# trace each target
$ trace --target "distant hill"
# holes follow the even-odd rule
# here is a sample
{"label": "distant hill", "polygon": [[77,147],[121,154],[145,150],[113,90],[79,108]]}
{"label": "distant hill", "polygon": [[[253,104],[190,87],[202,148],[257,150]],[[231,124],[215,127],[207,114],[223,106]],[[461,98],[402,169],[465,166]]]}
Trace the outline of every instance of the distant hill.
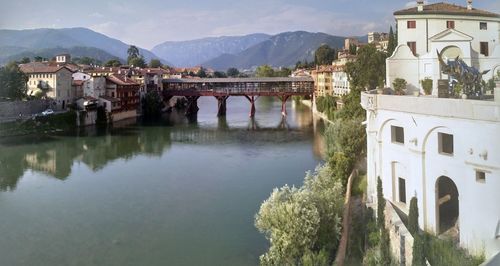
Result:
{"label": "distant hill", "polygon": [[[12,56],[24,52],[34,52],[41,49],[52,48],[63,48],[86,47],[99,49],[115,57],[122,58],[127,58],[127,50],[130,46],[119,40],[111,38],[105,35],[86,28],[63,28],[61,29],[41,29],[19,30],[0,30],[0,56],[4,58]],[[140,48],[140,52],[145,58],[148,63],[151,58],[162,59],[146,49]]]}
{"label": "distant hill", "polygon": [[55,48],[48,48],[29,50],[25,50],[24,52],[16,53],[15,55],[7,56],[1,56],[1,47],[0,50],[0,64],[4,64],[13,61],[18,61],[25,57],[32,58],[39,56],[50,59],[59,54],[67,53],[71,55],[72,59],[84,57],[90,57],[95,59],[104,63],[105,62],[112,59],[117,59],[125,63],[125,59],[116,57],[116,56],[110,54],[103,50],[91,47],[75,47],[65,48],[57,47]]}
{"label": "distant hill", "polygon": [[151,51],[164,59],[178,66],[187,67],[191,67],[199,65],[207,61],[217,57],[223,54],[235,54],[241,52],[254,45],[269,39],[270,35],[257,33],[243,36],[232,36],[212,37],[187,41],[170,42],[165,42],[156,46]]}
{"label": "distant hill", "polygon": [[[202,65],[207,67],[211,67],[218,70],[225,70],[232,66],[241,69],[249,69],[260,65],[267,64],[276,67],[285,66],[287,67],[295,65],[297,61],[313,61],[315,51],[320,45],[325,44],[335,48],[341,48],[344,44],[345,37],[334,36],[323,33],[314,33],[302,31],[287,32],[276,35],[241,52],[236,54],[223,54],[216,58],[206,61]],[[362,41],[367,37],[358,38]]]}

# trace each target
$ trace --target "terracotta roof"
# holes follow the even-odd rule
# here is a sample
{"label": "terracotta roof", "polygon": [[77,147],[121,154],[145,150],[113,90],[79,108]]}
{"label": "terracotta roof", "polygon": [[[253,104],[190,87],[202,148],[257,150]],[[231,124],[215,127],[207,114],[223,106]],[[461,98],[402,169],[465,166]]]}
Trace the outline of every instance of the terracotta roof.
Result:
{"label": "terracotta roof", "polygon": [[111,76],[107,77],[107,80],[114,83],[118,85],[141,85],[137,83],[133,80],[134,79],[129,78],[124,75],[112,74]]}
{"label": "terracotta roof", "polygon": [[150,74],[159,75],[163,75],[164,73],[168,73],[167,71],[161,68],[145,68],[140,70],[143,75]]}
{"label": "terracotta roof", "polygon": [[120,99],[107,96],[100,96],[99,98],[112,102],[120,102]]}
{"label": "terracotta roof", "polygon": [[414,7],[401,10],[394,12],[394,15],[412,15],[429,14],[452,15],[459,15],[476,16],[491,17],[500,18],[500,14],[493,13],[488,11],[481,10],[473,8],[474,9],[469,10],[465,7],[453,4],[441,2],[433,4],[425,5],[424,4],[423,11],[418,11],[418,7]]}
{"label": "terracotta roof", "polygon": [[20,70],[25,73],[29,74],[34,73],[55,73],[64,68],[68,69],[69,71],[73,72],[72,70],[63,65],[51,65],[45,62],[31,62],[33,63],[21,64],[20,66]]}

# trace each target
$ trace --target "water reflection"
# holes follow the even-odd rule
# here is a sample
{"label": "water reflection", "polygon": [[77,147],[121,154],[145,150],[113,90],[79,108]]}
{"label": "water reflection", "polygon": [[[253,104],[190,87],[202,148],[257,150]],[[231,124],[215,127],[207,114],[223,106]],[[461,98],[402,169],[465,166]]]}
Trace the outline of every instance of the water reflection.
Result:
{"label": "water reflection", "polygon": [[[322,133],[323,129],[323,122],[313,118],[309,110],[303,105],[292,104],[293,114],[287,118],[277,118],[274,126],[261,126],[258,118],[248,118],[247,126],[232,125],[226,117],[217,119],[215,124],[205,124],[196,117],[186,118],[182,111],[176,112],[166,115],[163,119],[152,122],[130,120],[115,124],[113,129],[89,128],[76,132],[67,132],[61,135],[51,136],[31,136],[14,138],[0,139],[0,191],[10,191],[15,190],[20,178],[29,170],[39,172],[51,177],[64,180],[71,176],[72,167],[75,162],[84,164],[95,172],[99,171],[115,160],[128,160],[139,155],[155,157],[160,157],[171,147],[172,143],[215,145],[227,143],[255,143],[262,145],[269,143],[281,143],[313,140],[313,152],[316,158],[322,158],[324,154],[324,149]],[[273,102],[263,97],[260,101],[259,109],[271,110]]]}

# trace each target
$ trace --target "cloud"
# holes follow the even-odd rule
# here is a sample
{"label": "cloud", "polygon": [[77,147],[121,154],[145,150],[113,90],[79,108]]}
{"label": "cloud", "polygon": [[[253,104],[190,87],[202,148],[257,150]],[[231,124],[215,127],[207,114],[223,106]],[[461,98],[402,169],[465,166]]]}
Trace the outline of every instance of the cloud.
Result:
{"label": "cloud", "polygon": [[98,12],[93,12],[95,13],[89,14],[89,17],[94,18],[104,18],[104,15]]}

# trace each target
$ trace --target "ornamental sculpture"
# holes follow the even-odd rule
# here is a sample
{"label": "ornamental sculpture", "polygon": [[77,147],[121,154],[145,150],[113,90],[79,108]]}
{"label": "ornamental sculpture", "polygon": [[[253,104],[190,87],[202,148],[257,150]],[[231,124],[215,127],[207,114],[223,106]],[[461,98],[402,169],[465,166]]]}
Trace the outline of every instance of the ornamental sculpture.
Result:
{"label": "ornamental sculpture", "polygon": [[[441,54],[437,50],[438,57],[440,64],[442,73],[449,75],[450,85],[450,90],[456,94],[460,93],[464,94],[468,96],[475,96],[477,97],[482,96],[482,76],[491,70],[488,70],[481,72],[474,67],[469,66],[460,58],[458,56],[453,60],[448,59],[447,62],[444,61]],[[456,91],[461,88],[462,91]]]}

